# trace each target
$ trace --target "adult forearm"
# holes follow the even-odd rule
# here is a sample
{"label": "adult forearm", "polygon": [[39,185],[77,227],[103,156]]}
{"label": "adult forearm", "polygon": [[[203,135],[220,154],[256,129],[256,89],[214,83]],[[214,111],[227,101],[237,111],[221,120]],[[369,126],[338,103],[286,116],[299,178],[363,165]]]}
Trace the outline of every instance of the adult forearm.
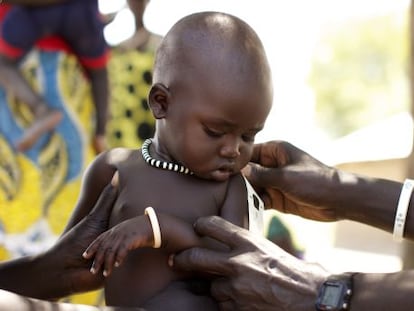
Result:
{"label": "adult forearm", "polygon": [[390,310],[399,311],[408,311],[413,309],[414,301],[414,296],[412,293],[412,281],[414,278],[414,271],[402,271],[396,273],[376,274],[358,274],[354,276],[354,292],[351,301],[351,306],[350,311],[363,311],[367,310],[386,311]]}
{"label": "adult forearm", "polygon": [[[351,220],[373,226],[387,231],[392,232],[394,223],[395,215],[402,187],[402,183],[389,180],[359,176],[354,174],[343,172],[338,172],[337,176],[333,182],[334,186],[331,190],[334,195],[330,196],[328,204],[335,207],[340,218]],[[414,239],[414,214],[409,207],[405,230],[405,238]]]}
{"label": "adult forearm", "polygon": [[29,311],[38,310],[75,311],[146,311],[141,308],[111,307],[100,307],[53,302],[46,300],[53,300],[73,294],[73,289],[68,280],[63,274],[66,273],[49,259],[47,254],[36,257],[30,256],[4,262],[0,266],[0,310],[6,311],[11,310]]}
{"label": "adult forearm", "polygon": [[50,299],[62,297],[70,293],[70,286],[59,278],[57,272],[61,272],[61,269],[56,269],[53,261],[51,262],[42,255],[38,256],[31,256],[23,257],[1,263],[0,268],[0,288],[5,290],[14,292],[26,296],[43,299]]}

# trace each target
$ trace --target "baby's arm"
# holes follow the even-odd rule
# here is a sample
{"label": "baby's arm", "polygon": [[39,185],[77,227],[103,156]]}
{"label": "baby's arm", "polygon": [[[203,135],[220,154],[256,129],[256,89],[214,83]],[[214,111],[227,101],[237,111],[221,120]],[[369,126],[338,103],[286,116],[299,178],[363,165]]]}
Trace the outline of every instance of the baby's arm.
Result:
{"label": "baby's arm", "polygon": [[[129,251],[139,248],[146,247],[153,247],[154,243],[154,236],[152,226],[148,215],[142,215],[123,221],[100,235],[96,240],[92,242],[83,255],[86,259],[95,258],[91,268],[91,273],[96,273],[103,268],[103,275],[107,276],[111,274],[113,267],[117,267],[123,262]],[[161,247],[171,253],[175,253],[191,247],[201,246],[201,239],[195,232],[192,225],[174,216],[163,214],[157,214],[161,235]]]}
{"label": "baby's arm", "polygon": [[248,210],[247,191],[245,182],[243,177],[240,173],[231,177],[229,181],[228,187],[225,199],[220,211],[220,216],[236,225],[246,228],[248,227]]}

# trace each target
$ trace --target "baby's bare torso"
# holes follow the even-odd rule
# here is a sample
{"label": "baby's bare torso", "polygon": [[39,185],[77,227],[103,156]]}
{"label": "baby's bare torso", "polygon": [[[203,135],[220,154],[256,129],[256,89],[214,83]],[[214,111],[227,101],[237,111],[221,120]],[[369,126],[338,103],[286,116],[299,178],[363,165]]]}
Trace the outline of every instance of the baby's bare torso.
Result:
{"label": "baby's bare torso", "polygon": [[[155,168],[144,162],[139,151],[133,151],[126,160],[114,164],[119,172],[119,179],[120,183],[119,196],[113,210],[110,220],[110,227],[133,217],[143,215],[145,207],[152,206],[156,212],[175,216],[182,219],[191,224],[199,217],[210,215],[220,215],[220,210],[227,192],[228,182],[215,182],[205,180],[192,176]],[[106,281],[105,288],[106,301],[108,305],[137,306],[144,306],[151,298],[163,292],[161,296],[166,302],[172,298],[166,291],[174,293],[174,300],[169,303],[177,303],[178,299],[188,299],[190,305],[197,302],[197,296],[189,290],[193,281],[186,281],[195,277],[178,273],[170,268],[167,263],[170,253],[163,249],[142,248],[130,252],[121,266],[115,269],[111,275]],[[206,297],[200,296],[200,303],[196,310],[212,310],[213,302],[206,302]],[[237,213],[242,213],[239,206]],[[178,310],[183,310],[184,306]]]}

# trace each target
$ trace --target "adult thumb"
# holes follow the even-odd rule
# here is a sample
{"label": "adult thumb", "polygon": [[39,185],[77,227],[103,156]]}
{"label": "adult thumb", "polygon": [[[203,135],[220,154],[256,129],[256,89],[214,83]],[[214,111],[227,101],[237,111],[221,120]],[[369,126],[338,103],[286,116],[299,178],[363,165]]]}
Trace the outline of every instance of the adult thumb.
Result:
{"label": "adult thumb", "polygon": [[99,197],[93,208],[87,217],[88,221],[95,222],[100,226],[104,226],[106,228],[109,221],[109,217],[112,211],[112,209],[118,194],[118,186],[119,180],[118,171],[116,171],[111,181],[111,183],[106,186]]}

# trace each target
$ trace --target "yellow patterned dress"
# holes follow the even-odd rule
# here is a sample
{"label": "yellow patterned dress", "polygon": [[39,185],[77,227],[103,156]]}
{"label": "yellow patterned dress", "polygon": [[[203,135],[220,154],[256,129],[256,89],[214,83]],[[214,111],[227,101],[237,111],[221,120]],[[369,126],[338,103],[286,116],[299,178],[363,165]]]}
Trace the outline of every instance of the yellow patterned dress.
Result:
{"label": "yellow patterned dress", "polygon": [[[13,148],[13,144],[21,135],[33,118],[27,107],[0,89],[0,261],[38,252],[50,246],[64,228],[79,194],[81,177],[85,168],[94,157],[90,142],[93,131],[94,111],[89,85],[75,57],[61,52],[36,51],[32,52],[21,65],[21,69],[34,88],[42,94],[50,105],[61,110],[64,115],[63,120],[53,132],[46,134],[27,152],[19,154]],[[111,115],[107,128],[107,139],[110,146],[139,147],[146,138],[152,136],[155,123],[147,104],[147,96],[151,83],[154,51],[142,52],[135,51],[119,52],[113,49],[109,63],[111,95],[110,106]],[[93,292],[67,298],[67,301],[89,304],[102,304],[101,292]]]}

